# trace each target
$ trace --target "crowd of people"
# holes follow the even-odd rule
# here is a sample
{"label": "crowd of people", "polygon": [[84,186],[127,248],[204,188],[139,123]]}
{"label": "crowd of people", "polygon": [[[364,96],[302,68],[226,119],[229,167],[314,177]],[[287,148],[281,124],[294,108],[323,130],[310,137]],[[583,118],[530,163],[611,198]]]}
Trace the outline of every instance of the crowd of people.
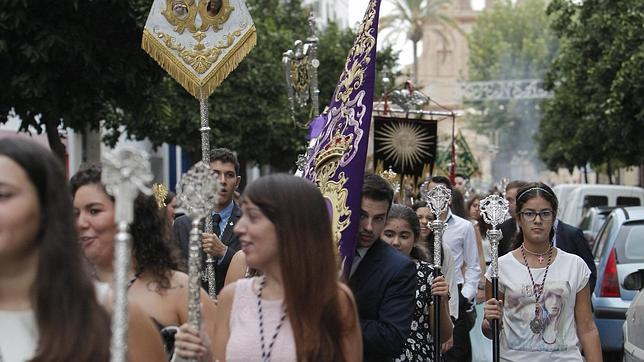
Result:
{"label": "crowd of people", "polygon": [[[452,184],[448,178],[435,175],[427,180],[429,188],[444,184],[453,194],[451,207],[437,218],[447,225],[442,237],[441,274],[434,274],[432,214],[423,200],[412,205],[394,204],[394,188],[380,176],[368,173],[363,179],[356,249],[350,270],[343,270],[326,202],[316,185],[304,179],[285,174],[265,175],[247,185],[238,199],[235,194],[240,184],[239,163],[234,152],[219,147],[211,152],[211,166],[222,185],[212,212],[212,233],[202,233],[202,258],[215,258],[218,300],[211,300],[205,290],[201,290],[202,330],[194,330],[188,322],[187,246],[192,222],[187,214],[174,218],[176,199],[170,192],[160,206],[152,196],[139,195],[135,201],[128,289],[129,312],[128,359],[134,361],[159,361],[192,358],[202,361],[425,361],[461,361],[472,361],[471,333],[475,327],[491,339],[491,321],[500,320],[500,359],[510,361],[602,360],[598,333],[592,318],[590,298],[596,273],[588,247],[579,231],[557,219],[558,201],[550,186],[537,182],[512,181],[504,191],[510,207],[499,248],[499,296],[492,298],[488,225],[480,218],[479,203],[484,196],[463,192],[461,183]],[[116,233],[114,200],[101,181],[101,165],[85,166],[67,182],[63,166],[47,149],[25,140],[0,141],[0,361],[108,361],[110,354],[114,239]],[[433,331],[440,330],[440,345],[434,345]],[[480,326],[476,323],[477,309],[483,316]],[[440,310],[440,320],[434,320],[435,310]]]}

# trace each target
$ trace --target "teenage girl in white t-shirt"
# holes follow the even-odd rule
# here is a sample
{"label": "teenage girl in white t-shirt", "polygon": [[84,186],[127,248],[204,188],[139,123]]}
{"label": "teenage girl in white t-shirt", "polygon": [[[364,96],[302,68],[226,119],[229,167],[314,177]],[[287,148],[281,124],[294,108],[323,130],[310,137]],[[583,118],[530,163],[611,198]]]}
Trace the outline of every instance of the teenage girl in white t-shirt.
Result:
{"label": "teenage girl in white t-shirt", "polygon": [[542,183],[531,183],[519,190],[516,202],[517,219],[523,244],[514,251],[499,258],[499,300],[492,299],[491,267],[486,276],[486,299],[482,331],[488,338],[492,338],[491,320],[501,319],[500,344],[500,359],[507,361],[583,361],[579,344],[587,361],[602,361],[598,331],[592,317],[588,280],[590,271],[581,258],[558,249],[551,242],[554,232],[553,225],[558,207],[558,202],[551,188]]}

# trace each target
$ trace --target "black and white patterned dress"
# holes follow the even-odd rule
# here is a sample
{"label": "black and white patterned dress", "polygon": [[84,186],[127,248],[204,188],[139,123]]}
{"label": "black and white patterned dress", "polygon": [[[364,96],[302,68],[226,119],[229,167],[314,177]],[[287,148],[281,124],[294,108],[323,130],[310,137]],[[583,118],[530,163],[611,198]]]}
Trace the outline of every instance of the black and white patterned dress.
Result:
{"label": "black and white patterned dress", "polygon": [[429,309],[431,300],[431,285],[433,281],[433,266],[424,261],[416,261],[417,277],[417,287],[415,297],[415,308],[412,320],[410,335],[407,337],[403,353],[394,361],[431,361],[433,354],[433,350],[431,330],[429,315],[430,311]]}

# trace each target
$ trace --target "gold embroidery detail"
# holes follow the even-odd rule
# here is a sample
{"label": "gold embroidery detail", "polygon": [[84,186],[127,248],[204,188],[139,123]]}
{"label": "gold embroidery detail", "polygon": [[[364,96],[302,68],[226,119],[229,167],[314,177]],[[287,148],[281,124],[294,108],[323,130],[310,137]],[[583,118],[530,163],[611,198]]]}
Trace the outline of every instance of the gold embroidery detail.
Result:
{"label": "gold embroidery detail", "polygon": [[197,73],[202,74],[206,72],[215,62],[217,62],[222,53],[222,51],[230,47],[234,42],[235,38],[241,36],[243,27],[226,35],[226,42],[218,42],[214,47],[207,49],[201,42],[195,45],[192,50],[186,49],[186,47],[176,42],[175,38],[160,31],[157,31],[158,38],[163,41],[168,48],[173,50],[182,58],[184,62],[192,67]]}
{"label": "gold embroidery detail", "polygon": [[197,31],[195,23],[195,20],[197,12],[197,8],[194,3],[195,0],[166,0],[166,8],[162,13],[168,22],[169,23],[174,26],[177,33],[182,34],[186,28],[193,33]]}
{"label": "gold embroidery detail", "polygon": [[142,41],[142,47],[153,59],[188,91],[192,95],[198,99],[207,98],[239,64],[243,59],[253,48],[256,44],[257,38],[255,26],[253,24],[242,36],[238,41],[213,68],[207,74],[203,79],[194,74],[187,66],[176,57],[174,53],[160,42],[160,40],[146,29],[144,31]]}
{"label": "gold embroidery detail", "polygon": [[340,160],[343,155],[351,146],[353,135],[343,135],[338,131],[330,141],[316,157],[316,182],[323,196],[330,201],[332,208],[332,229],[334,233],[334,239],[337,244],[340,240],[341,234],[349,225],[351,212],[347,205],[348,190],[344,187],[348,179],[343,172],[338,175],[338,181],[332,181],[331,179],[336,173]]}
{"label": "gold embroidery detail", "polygon": [[360,87],[364,81],[367,66],[371,61],[369,54],[376,44],[375,38],[371,35],[369,31],[372,27],[376,12],[376,1],[371,1],[369,10],[365,15],[361,28],[347,58],[347,61],[334,95],[335,100],[346,104],[353,92]]}
{"label": "gold embroidery detail", "polygon": [[[229,19],[230,15],[235,9],[232,5],[231,7],[229,0],[213,0],[205,1],[201,0],[198,6],[199,13],[202,23],[199,29],[201,31],[207,31],[212,26],[213,30],[217,31],[222,29],[222,25]],[[219,9],[217,12],[216,7],[218,3]],[[209,10],[209,6],[213,6],[214,7]],[[213,15],[211,14],[216,11]]]}

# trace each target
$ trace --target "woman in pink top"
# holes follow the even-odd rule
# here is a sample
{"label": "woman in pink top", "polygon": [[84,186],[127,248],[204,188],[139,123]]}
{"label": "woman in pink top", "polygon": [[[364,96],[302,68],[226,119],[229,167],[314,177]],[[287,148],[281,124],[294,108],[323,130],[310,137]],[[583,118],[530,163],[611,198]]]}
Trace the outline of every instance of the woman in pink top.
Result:
{"label": "woman in pink top", "polygon": [[[291,175],[279,174],[260,178],[247,187],[241,203],[243,215],[235,226],[248,266],[261,272],[262,276],[239,280],[225,287],[220,294],[215,328],[214,357],[221,361],[362,361],[362,341],[355,303],[348,287],[338,281],[339,263],[332,236],[332,229],[325,201],[317,187],[309,181]],[[207,349],[195,332],[185,325],[177,336],[177,354],[190,358],[208,356]]]}

